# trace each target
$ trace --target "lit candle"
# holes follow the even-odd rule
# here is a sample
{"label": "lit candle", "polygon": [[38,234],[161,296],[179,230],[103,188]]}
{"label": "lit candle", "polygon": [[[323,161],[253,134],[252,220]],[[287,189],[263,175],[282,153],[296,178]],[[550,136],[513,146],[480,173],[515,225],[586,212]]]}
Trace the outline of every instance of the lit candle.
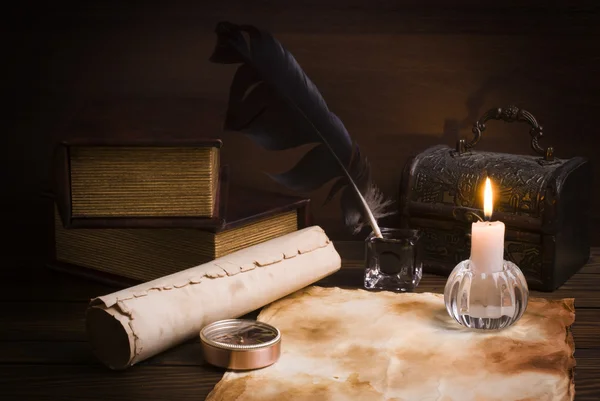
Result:
{"label": "lit candle", "polygon": [[470,259],[472,264],[473,270],[479,273],[491,273],[503,271],[505,224],[499,221],[492,222],[491,219],[493,207],[493,194],[490,179],[486,178],[484,194],[484,215],[486,221],[473,223],[471,235],[471,252]]}
{"label": "lit candle", "polygon": [[447,311],[457,321],[464,326],[477,329],[498,329],[508,327],[519,319],[527,306],[528,292],[526,280],[521,271],[514,263],[504,260],[504,245],[505,225],[501,222],[492,222],[493,198],[492,186],[489,177],[485,181],[484,200],[484,211],[485,221],[472,223],[471,242],[471,254],[469,260],[460,262],[453,271],[445,287],[444,296]]}

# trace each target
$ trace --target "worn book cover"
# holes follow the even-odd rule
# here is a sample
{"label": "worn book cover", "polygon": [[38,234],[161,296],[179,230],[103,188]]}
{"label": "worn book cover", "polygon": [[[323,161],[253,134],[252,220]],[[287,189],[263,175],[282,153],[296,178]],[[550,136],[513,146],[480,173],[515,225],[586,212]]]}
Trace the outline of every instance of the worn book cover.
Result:
{"label": "worn book cover", "polygon": [[64,228],[58,209],[51,198],[48,212],[54,216],[52,223],[52,242],[50,252],[50,267],[71,272],[113,285],[130,285],[151,280],[190,268],[247,247],[273,239],[310,225],[309,199],[239,187],[231,187],[223,207],[224,221],[222,225],[207,228],[202,224],[195,226],[195,220],[180,220],[168,227],[133,227]]}
{"label": "worn book cover", "polygon": [[58,144],[55,150],[53,164],[53,189],[64,227],[130,227],[171,226],[171,219],[194,218],[208,226],[215,226],[223,223],[219,213],[219,194],[221,177],[220,150],[222,143],[219,139],[157,141],[151,140],[88,140],[80,139]]}

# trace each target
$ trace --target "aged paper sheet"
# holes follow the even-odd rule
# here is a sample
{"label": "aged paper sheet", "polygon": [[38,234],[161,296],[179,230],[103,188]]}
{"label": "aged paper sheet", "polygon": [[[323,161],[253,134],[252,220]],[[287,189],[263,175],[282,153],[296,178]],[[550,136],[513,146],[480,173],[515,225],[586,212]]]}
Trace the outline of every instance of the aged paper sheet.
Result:
{"label": "aged paper sheet", "polygon": [[574,343],[569,329],[575,318],[573,299],[554,300],[532,299],[522,319],[510,328],[497,332],[477,332],[462,328],[446,312],[441,294],[423,293],[400,294],[313,286],[297,292],[266,307],[257,318],[279,328],[282,333],[282,356],[276,364],[263,369],[245,372],[227,372],[208,397],[209,401],[357,400],[422,401],[480,401],[573,400]]}

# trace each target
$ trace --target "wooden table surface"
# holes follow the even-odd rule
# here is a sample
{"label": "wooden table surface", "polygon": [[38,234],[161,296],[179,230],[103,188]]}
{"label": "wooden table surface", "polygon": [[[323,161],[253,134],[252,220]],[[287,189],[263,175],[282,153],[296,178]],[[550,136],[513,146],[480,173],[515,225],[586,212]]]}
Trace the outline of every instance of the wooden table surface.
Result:
{"label": "wooden table surface", "polygon": [[[184,344],[124,371],[111,371],[99,364],[92,354],[84,333],[84,312],[89,298],[115,291],[114,288],[48,270],[41,265],[12,269],[2,266],[3,286],[0,295],[0,400],[129,400],[187,400],[202,401],[222,376],[223,370],[205,365],[198,341]],[[576,400],[600,401],[600,248],[595,248],[589,263],[557,291],[550,293],[532,293],[532,295],[550,298],[575,298],[576,318],[573,331],[576,347],[577,368],[575,376]],[[344,259],[343,269],[318,283],[323,286],[341,286],[360,287],[362,283],[362,266],[363,248],[361,243],[334,243]],[[417,292],[443,292],[445,277],[425,275]]]}

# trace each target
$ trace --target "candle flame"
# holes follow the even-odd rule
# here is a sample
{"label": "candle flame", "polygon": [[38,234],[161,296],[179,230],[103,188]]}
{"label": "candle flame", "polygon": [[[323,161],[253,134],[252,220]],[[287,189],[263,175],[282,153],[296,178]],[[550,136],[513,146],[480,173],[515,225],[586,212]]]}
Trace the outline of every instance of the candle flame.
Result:
{"label": "candle flame", "polygon": [[491,183],[490,178],[486,178],[484,193],[484,216],[486,220],[490,220],[492,215],[493,207],[493,195]]}

